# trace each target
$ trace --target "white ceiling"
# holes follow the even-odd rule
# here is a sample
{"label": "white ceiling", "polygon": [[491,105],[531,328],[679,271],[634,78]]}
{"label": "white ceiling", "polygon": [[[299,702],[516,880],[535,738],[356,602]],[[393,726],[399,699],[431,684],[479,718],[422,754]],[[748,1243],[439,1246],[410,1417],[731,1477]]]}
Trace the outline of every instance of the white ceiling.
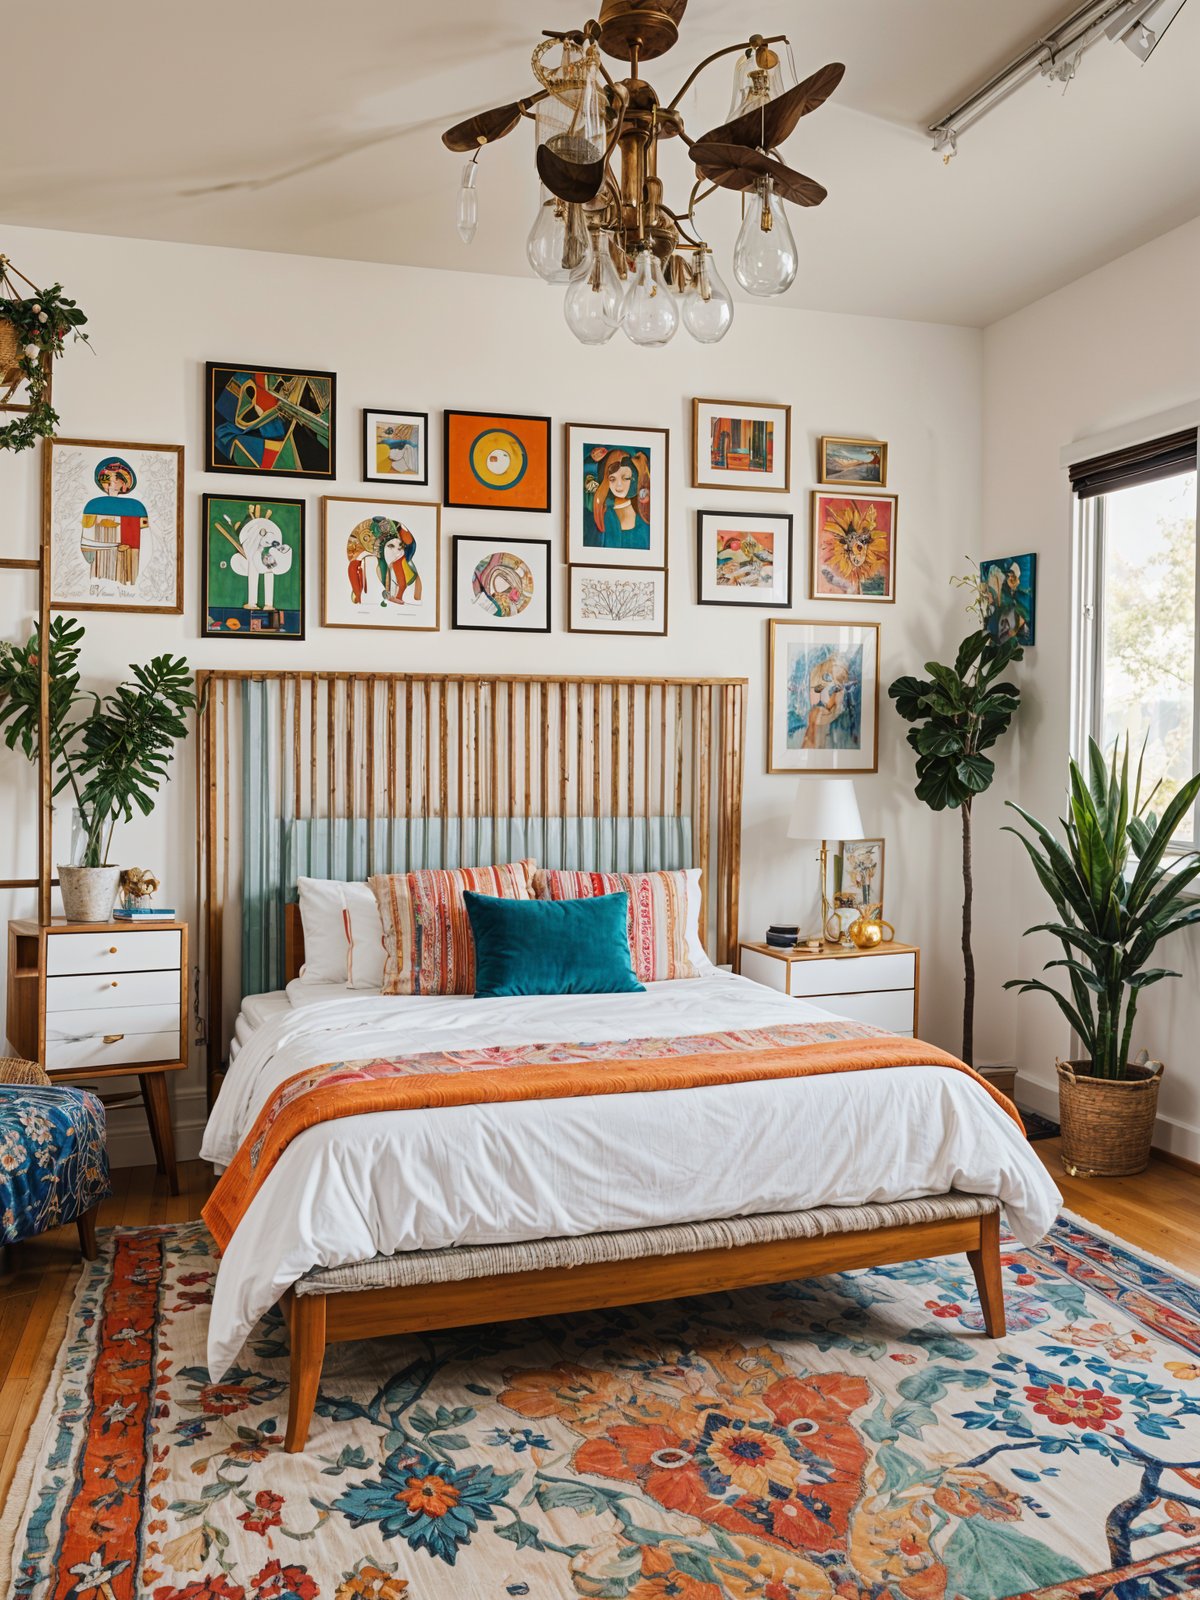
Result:
{"label": "white ceiling", "polygon": [[[52,27],[45,6],[11,7],[4,21],[5,59],[28,70],[5,70],[0,219],[16,224],[487,272],[528,274],[523,244],[537,194],[529,123],[481,156],[479,234],[468,250],[454,232],[454,200],[461,160],[440,145],[442,127],[532,88],[528,57],[542,26],[575,26],[588,15],[588,0],[287,0],[286,5],[210,0],[198,5],[126,0],[115,11],[92,0],[56,0]],[[801,123],[785,147],[788,160],[830,188],[821,209],[792,214],[803,264],[786,304],[813,308],[983,325],[1200,213],[1200,1],[1186,7],[1149,65],[1107,41],[1090,52],[1070,90],[1035,81],[962,139],[959,157],[945,169],[930,150],[924,126],[1072,8],[1068,0],[691,0],[678,47],[646,70],[667,100],[696,61],[741,31],[789,32],[801,77],[830,59],[847,63],[846,79],[829,105]],[[705,75],[683,106],[693,137],[726,117],[731,68],[721,62]],[[700,211],[725,276],[740,209],[736,196],[717,194]],[[682,202],[693,174],[676,140],[663,160],[669,195]]]}

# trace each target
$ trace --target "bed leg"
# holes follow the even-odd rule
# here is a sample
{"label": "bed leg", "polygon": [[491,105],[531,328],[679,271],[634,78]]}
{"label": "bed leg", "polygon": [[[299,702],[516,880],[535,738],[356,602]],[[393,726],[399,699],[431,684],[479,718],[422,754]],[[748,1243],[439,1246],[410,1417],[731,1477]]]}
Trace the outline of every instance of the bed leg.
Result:
{"label": "bed leg", "polygon": [[986,1332],[994,1340],[1006,1335],[1006,1320],[1000,1252],[1000,1232],[999,1211],[984,1215],[981,1219],[980,1247],[967,1252],[979,1295]]}
{"label": "bed leg", "polygon": [[317,1396],[326,1342],[326,1301],[323,1295],[299,1296],[290,1291],[288,1299],[288,1312],[291,1340],[289,1406],[285,1443],[286,1453],[299,1453],[304,1450]]}
{"label": "bed leg", "polygon": [[97,1260],[98,1252],[96,1226],[99,1209],[99,1201],[87,1211],[76,1218],[81,1253],[86,1260]]}

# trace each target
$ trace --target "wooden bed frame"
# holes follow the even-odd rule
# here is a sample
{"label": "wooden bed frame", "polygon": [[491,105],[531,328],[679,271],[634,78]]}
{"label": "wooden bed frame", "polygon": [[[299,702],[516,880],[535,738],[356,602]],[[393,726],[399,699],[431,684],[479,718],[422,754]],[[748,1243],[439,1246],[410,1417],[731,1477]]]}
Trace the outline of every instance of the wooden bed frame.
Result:
{"label": "wooden bed frame", "polygon": [[[737,946],[746,680],[376,675],[248,672],[201,672],[200,757],[197,768],[198,877],[210,1094],[219,1088],[231,1022],[223,1002],[231,955],[223,935],[241,921],[234,856],[237,783],[243,750],[268,766],[270,799],[279,818],[366,822],[372,854],[379,819],[437,829],[483,819],[556,819],[581,829],[592,824],[685,820],[702,877],[701,937],[715,963],[732,962]],[[1003,1337],[1005,1321],[997,1209],[979,1214],[856,1228],[841,1232],[437,1282],[286,1295],[291,1337],[291,1379],[286,1451],[304,1450],[327,1343],[666,1299],[962,1252],[973,1270],[988,1337]],[[304,957],[298,906],[281,907],[284,977],[296,976]],[[248,681],[264,685],[259,745],[242,736],[240,690]],[[494,829],[494,859],[509,859]]]}

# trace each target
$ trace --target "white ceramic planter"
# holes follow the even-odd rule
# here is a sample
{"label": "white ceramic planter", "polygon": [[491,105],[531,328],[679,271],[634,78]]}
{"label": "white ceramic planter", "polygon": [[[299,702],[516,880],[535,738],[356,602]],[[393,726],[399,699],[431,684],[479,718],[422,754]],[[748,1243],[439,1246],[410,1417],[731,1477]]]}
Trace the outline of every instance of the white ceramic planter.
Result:
{"label": "white ceramic planter", "polygon": [[57,867],[65,916],[69,922],[105,922],[110,919],[117,895],[121,870],[119,866],[87,867],[61,865]]}

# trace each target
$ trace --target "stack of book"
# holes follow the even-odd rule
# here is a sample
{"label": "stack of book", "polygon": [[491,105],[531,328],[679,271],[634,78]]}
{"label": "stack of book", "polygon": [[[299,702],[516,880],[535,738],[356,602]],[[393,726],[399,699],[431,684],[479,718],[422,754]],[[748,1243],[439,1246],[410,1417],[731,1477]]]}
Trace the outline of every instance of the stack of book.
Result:
{"label": "stack of book", "polygon": [[176,909],[152,906],[129,909],[122,907],[117,907],[113,912],[114,920],[137,922],[164,920],[174,920],[176,916]]}

